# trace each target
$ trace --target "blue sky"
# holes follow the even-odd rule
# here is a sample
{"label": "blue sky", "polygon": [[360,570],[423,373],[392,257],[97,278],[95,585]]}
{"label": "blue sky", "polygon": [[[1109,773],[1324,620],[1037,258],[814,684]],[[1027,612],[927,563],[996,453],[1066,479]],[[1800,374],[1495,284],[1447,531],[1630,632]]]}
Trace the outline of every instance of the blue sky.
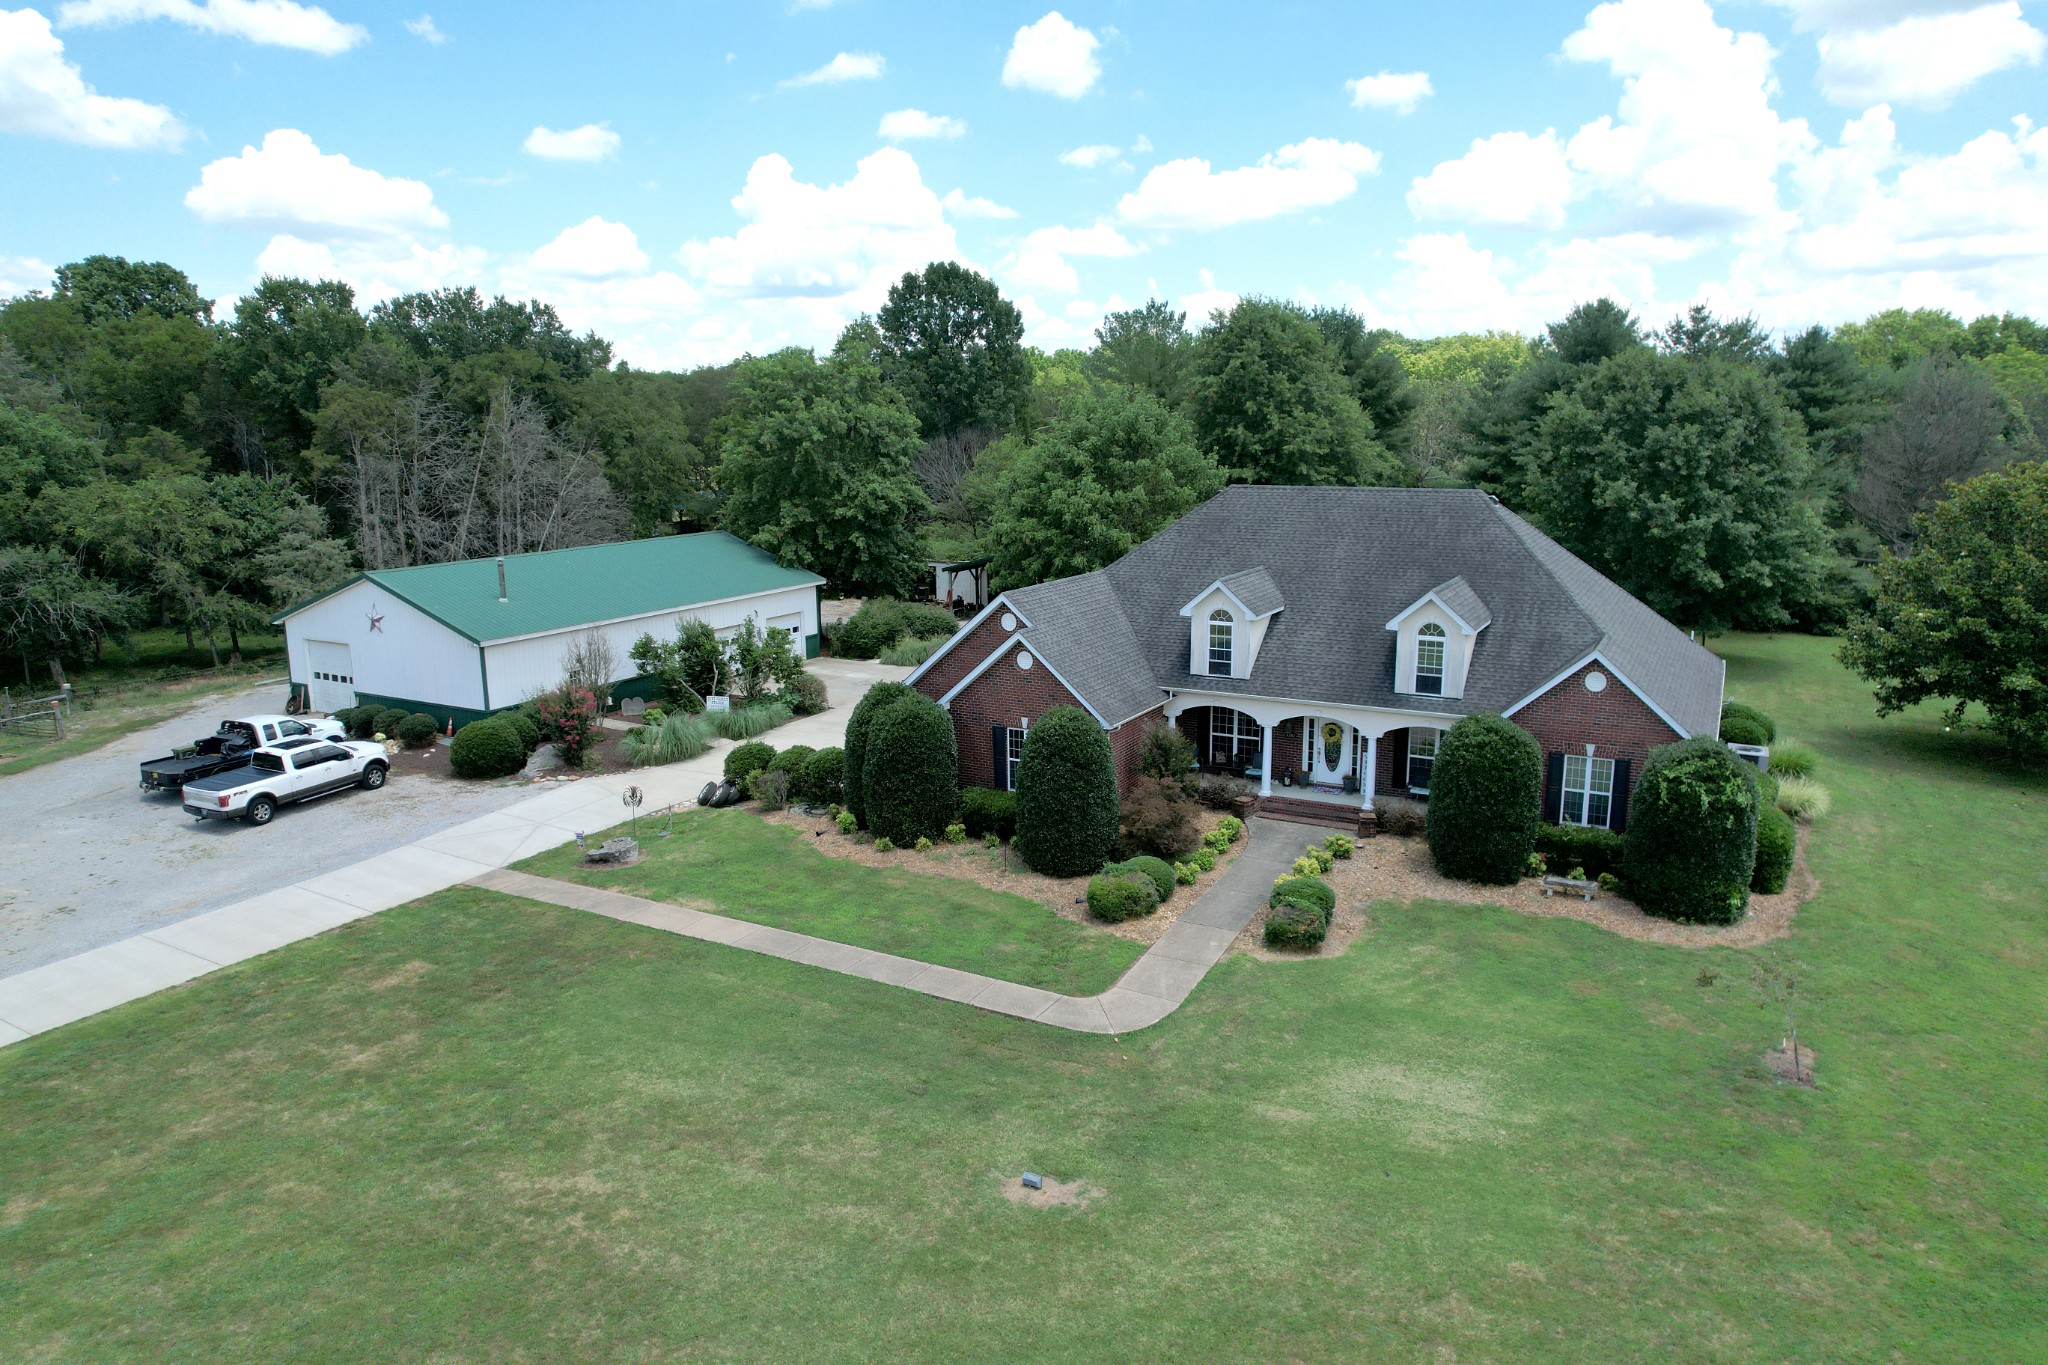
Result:
{"label": "blue sky", "polygon": [[264,0],[0,0],[0,294],[46,286],[51,266],[96,251],[173,261],[225,299],[268,272],[339,275],[367,300],[457,282],[548,300],[638,364],[693,365],[789,343],[823,345],[903,270],[945,255],[989,271],[1023,307],[1039,345],[1084,344],[1101,312],[1158,295],[1202,316],[1241,293],[1342,304],[1416,335],[1496,326],[1530,331],[1583,298],[1611,292],[1657,322],[1697,297],[1787,328],[1897,305],[2048,312],[2048,106],[2041,27],[2019,0],[1620,0],[1606,4],[1153,3],[989,4],[718,0],[553,5]]}

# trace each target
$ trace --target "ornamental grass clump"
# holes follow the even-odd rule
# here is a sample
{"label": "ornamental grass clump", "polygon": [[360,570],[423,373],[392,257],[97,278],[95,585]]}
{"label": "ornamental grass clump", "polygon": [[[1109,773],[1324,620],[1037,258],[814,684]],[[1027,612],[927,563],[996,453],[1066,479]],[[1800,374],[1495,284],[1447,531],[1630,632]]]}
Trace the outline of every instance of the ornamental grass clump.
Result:
{"label": "ornamental grass clump", "polygon": [[862,782],[867,828],[902,845],[939,836],[959,812],[956,739],[951,716],[932,699],[912,691],[872,716],[865,736],[866,758]]}
{"label": "ornamental grass clump", "polygon": [[635,766],[654,766],[686,761],[701,756],[710,746],[714,735],[700,717],[683,711],[678,711],[663,717],[658,723],[650,723],[627,732],[622,741],[622,751]]}
{"label": "ornamental grass clump", "polygon": [[1068,877],[1092,873],[1102,866],[1117,838],[1119,809],[1113,758],[1108,737],[1095,719],[1076,707],[1060,706],[1049,709],[1029,731],[1018,767],[1016,848],[1028,866],[1049,876]]}
{"label": "ornamental grass clump", "polygon": [[1543,774],[1542,754],[1534,738],[1499,714],[1483,713],[1460,719],[1442,738],[1432,770],[1426,828],[1428,846],[1438,872],[1447,877],[1483,884],[1511,885],[1523,875],[1534,847],[1540,817]]}
{"label": "ornamental grass clump", "polygon": [[1645,912],[1673,920],[1720,924],[1736,923],[1746,914],[1752,872],[1756,863],[1759,796],[1755,770],[1713,737],[1697,736],[1650,752],[1631,804],[1624,844],[1625,875],[1630,895]]}
{"label": "ornamental grass clump", "polygon": [[1788,778],[1811,778],[1819,764],[1819,754],[1809,745],[1800,741],[1788,739],[1773,746],[1769,756],[1769,771],[1781,780]]}
{"label": "ornamental grass clump", "polygon": [[1826,816],[1831,809],[1831,794],[1826,787],[1809,778],[1789,777],[1779,783],[1776,801],[1777,808],[1794,818],[1812,820]]}
{"label": "ornamental grass clump", "polygon": [[704,712],[703,717],[717,737],[742,741],[752,739],[790,721],[795,716],[791,706],[777,702],[763,702],[734,708],[724,712]]}

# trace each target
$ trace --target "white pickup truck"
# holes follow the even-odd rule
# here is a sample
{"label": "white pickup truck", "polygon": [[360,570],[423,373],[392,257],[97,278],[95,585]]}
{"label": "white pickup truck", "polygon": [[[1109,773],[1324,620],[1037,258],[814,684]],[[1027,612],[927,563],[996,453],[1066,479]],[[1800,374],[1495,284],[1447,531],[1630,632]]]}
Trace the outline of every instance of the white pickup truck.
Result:
{"label": "white pickup truck", "polygon": [[281,805],[308,800],[354,785],[373,790],[383,787],[389,771],[389,758],[382,744],[367,742],[323,742],[306,736],[254,751],[243,765],[184,784],[180,795],[185,812],[202,819],[245,819],[253,825],[268,825]]}

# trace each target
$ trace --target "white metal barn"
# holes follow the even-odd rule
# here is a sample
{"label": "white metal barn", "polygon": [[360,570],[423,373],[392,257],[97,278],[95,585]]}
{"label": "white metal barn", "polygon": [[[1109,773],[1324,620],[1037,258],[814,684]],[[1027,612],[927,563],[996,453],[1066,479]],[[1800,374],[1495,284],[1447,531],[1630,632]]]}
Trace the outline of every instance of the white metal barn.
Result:
{"label": "white metal barn", "polygon": [[785,630],[805,657],[816,657],[820,645],[819,576],[778,564],[771,556],[723,532],[712,532],[362,573],[275,618],[285,629],[293,692],[318,712],[371,703],[423,712],[457,725],[522,702],[561,681],[565,652],[586,632],[608,635],[621,666],[620,682],[636,677],[627,651],[641,634],[671,638],[679,622],[696,618],[729,635],[751,616],[759,627]]}

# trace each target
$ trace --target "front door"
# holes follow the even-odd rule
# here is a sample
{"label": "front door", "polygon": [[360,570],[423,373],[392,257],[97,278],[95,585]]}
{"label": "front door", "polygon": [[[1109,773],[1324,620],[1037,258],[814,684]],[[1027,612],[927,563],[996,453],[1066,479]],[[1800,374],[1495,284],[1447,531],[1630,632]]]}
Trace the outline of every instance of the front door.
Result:
{"label": "front door", "polygon": [[1340,786],[1352,771],[1353,744],[1351,726],[1328,718],[1319,718],[1311,721],[1311,780],[1318,785]]}

